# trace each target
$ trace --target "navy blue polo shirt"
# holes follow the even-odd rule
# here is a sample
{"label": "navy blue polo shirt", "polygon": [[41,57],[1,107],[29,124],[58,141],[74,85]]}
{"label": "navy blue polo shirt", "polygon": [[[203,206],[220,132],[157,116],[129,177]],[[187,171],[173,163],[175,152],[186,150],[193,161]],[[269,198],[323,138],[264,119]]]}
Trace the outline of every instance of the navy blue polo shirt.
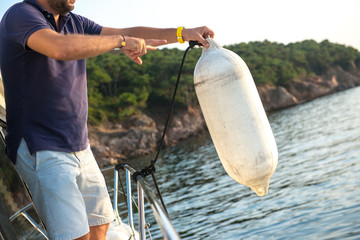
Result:
{"label": "navy blue polo shirt", "polygon": [[41,29],[51,29],[61,34],[91,34],[96,35],[100,34],[102,27],[88,19],[70,12],[70,13],[60,16],[60,24],[58,29],[52,14],[47,12],[33,0],[26,0],[13,6],[5,13],[0,25],[0,65],[4,86],[6,106],[7,130],[6,140],[7,146],[7,152],[11,160],[15,163],[17,151],[21,138],[25,139],[31,154],[41,150],[51,150],[67,152],[79,151],[84,149],[89,145],[87,127],[88,103],[87,97],[86,64],[85,60],[69,61],[60,61],[53,59],[29,49],[26,45],[28,38],[35,32]]}

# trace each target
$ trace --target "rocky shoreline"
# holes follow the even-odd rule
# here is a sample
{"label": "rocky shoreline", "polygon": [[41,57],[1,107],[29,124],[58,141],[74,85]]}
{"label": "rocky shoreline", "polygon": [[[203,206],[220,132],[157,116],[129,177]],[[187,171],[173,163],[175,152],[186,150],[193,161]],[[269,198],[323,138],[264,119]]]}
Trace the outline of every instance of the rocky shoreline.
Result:
{"label": "rocky shoreline", "polygon": [[[92,149],[100,167],[103,167],[116,164],[126,159],[133,158],[153,153],[155,152],[163,130],[166,116],[166,113],[162,116],[154,115],[139,114],[128,119],[120,124],[108,124],[100,126],[89,126],[89,136]],[[328,70],[324,75],[297,78],[283,86],[258,85],[257,88],[265,109],[268,112],[286,108],[312,100],[316,98],[354,87],[360,86],[360,67],[353,66],[350,70],[346,71],[339,67]],[[186,109],[177,109],[173,115],[166,138],[166,145],[173,145],[182,140],[199,134],[207,130],[201,111],[199,107],[189,107]]]}

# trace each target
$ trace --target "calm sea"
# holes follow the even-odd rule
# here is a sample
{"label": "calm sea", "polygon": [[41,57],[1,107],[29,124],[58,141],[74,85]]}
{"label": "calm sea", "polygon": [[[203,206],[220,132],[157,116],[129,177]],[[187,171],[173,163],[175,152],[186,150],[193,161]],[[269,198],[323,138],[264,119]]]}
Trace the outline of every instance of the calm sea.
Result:
{"label": "calm sea", "polygon": [[[360,88],[354,88],[287,109],[273,113],[268,116],[277,142],[279,154],[279,163],[270,183],[269,194],[264,197],[259,197],[248,188],[235,182],[225,172],[208,135],[204,135],[184,142],[174,147],[164,150],[157,164],[156,176],[173,224],[183,239],[360,239]],[[153,239],[161,239],[159,231],[154,219],[150,214],[151,210],[148,207],[146,213],[151,227]],[[134,167],[145,166],[146,158],[130,160]],[[104,171],[110,189],[113,183],[112,170]],[[124,204],[119,205],[123,222],[128,222]],[[147,181],[152,182],[149,176]]]}

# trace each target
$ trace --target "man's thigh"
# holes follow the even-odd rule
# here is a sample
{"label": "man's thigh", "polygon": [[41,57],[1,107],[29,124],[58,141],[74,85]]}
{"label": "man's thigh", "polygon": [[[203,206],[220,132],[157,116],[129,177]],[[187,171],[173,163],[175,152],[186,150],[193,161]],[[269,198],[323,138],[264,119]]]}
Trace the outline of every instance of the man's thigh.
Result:
{"label": "man's thigh", "polygon": [[73,239],[84,235],[89,232],[88,220],[87,216],[85,203],[77,184],[77,178],[80,173],[80,165],[77,159],[70,154],[53,151],[40,151],[34,154],[30,154],[24,140],[22,140],[18,151],[16,166],[15,167],[29,188],[35,206],[39,214],[46,226],[48,234],[51,239]]}

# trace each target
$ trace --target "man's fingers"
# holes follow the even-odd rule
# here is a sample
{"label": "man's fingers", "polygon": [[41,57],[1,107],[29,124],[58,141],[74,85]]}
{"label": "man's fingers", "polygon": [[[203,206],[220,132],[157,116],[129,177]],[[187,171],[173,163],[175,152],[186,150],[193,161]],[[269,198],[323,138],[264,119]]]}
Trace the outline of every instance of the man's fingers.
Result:
{"label": "man's fingers", "polygon": [[157,47],[152,46],[148,45],[147,46],[140,51],[141,50],[129,50],[129,54],[133,57],[137,56],[138,57],[142,56],[148,53],[146,52],[149,50],[157,50]]}
{"label": "man's fingers", "polygon": [[157,50],[157,47],[151,46],[149,45],[145,47],[147,48],[145,49],[150,50]]}
{"label": "man's fingers", "polygon": [[199,41],[205,48],[209,48],[210,46],[210,45],[206,39],[202,38],[201,37]]}
{"label": "man's fingers", "polygon": [[143,63],[140,57],[137,57],[133,59],[132,60],[139,65],[143,65],[141,64]]}
{"label": "man's fingers", "polygon": [[[145,42],[147,47],[151,46],[154,47],[161,46],[167,44],[167,40],[152,39],[149,39],[145,40]],[[150,50],[155,50],[156,48],[154,49],[147,49]]]}
{"label": "man's fingers", "polygon": [[206,27],[205,26],[205,30],[203,34],[202,35],[201,43],[207,48],[211,46],[210,45],[206,40],[208,38],[214,38],[215,35],[213,31],[212,31]]}
{"label": "man's fingers", "polygon": [[[163,45],[167,43],[167,40],[151,39],[144,40],[142,39],[134,39],[136,41],[133,41],[131,45],[129,40],[129,42],[122,50],[131,60],[140,65],[142,64],[142,59],[141,61],[140,57],[146,54],[148,50],[156,50],[158,45],[159,46]],[[133,40],[133,37],[128,39],[131,40],[129,39]]]}
{"label": "man's fingers", "polygon": [[192,40],[197,41],[202,44],[205,48],[207,48],[211,45],[206,41],[206,38],[214,38],[215,34],[212,30],[205,26],[202,26],[204,27],[185,29],[183,29],[183,36],[184,40],[188,41]]}

